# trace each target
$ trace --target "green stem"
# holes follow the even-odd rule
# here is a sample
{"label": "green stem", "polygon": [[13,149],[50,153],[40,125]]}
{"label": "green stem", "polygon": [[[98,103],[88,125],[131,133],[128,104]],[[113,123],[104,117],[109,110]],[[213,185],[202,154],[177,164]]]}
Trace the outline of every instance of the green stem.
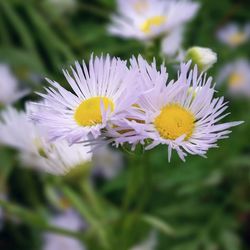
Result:
{"label": "green stem", "polygon": [[83,192],[86,196],[89,201],[89,202],[93,208],[93,209],[97,215],[97,216],[102,217],[103,215],[103,211],[101,203],[99,198],[94,190],[92,185],[89,180],[85,180],[85,181],[81,183],[81,188]]}
{"label": "green stem", "polygon": [[8,202],[9,201],[0,200],[0,206],[4,208],[7,212],[13,215],[18,217],[21,221],[32,226],[42,230],[70,237],[73,237],[80,240],[83,240],[82,234],[80,233],[50,225],[44,217],[35,212],[12,203]]}
{"label": "green stem", "polygon": [[82,216],[89,224],[91,228],[95,231],[97,235],[100,240],[100,244],[102,245],[103,249],[110,249],[109,243],[106,230],[103,226],[103,225],[100,221],[96,219],[88,205],[83,202],[82,203],[82,198],[72,190],[69,188],[65,186],[61,187],[61,188],[64,194],[69,200],[72,204],[79,212]]}
{"label": "green stem", "polygon": [[109,13],[106,11],[102,10],[102,9],[92,5],[85,3],[79,3],[78,8],[79,10],[83,10],[87,12],[103,18],[108,19],[109,19]]}

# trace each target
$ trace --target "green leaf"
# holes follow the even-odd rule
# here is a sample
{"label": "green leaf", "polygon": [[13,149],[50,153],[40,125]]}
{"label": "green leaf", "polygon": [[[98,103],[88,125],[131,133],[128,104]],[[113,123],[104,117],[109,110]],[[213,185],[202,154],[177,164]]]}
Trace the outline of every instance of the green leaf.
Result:
{"label": "green leaf", "polygon": [[157,229],[168,236],[174,236],[175,234],[175,230],[169,224],[158,218],[154,216],[150,215],[143,215],[141,219],[143,221],[156,229]]}

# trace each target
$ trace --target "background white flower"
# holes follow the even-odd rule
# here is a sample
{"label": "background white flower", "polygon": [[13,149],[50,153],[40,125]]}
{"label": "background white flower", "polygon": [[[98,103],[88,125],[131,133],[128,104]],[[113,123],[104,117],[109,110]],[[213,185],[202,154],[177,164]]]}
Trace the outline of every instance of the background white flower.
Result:
{"label": "background white flower", "polygon": [[250,62],[245,59],[239,59],[235,61],[226,65],[220,70],[217,81],[220,84],[226,83],[228,89],[230,93],[231,94],[235,96],[241,96],[250,97]]}
{"label": "background white flower", "polygon": [[0,104],[7,105],[11,104],[15,102],[19,99],[26,95],[29,92],[26,90],[20,90],[18,85],[18,81],[12,73],[8,65],[4,64],[0,64]]}
{"label": "background white flower", "polygon": [[220,41],[230,46],[231,47],[236,47],[245,43],[250,40],[250,23],[245,24],[242,28],[239,24],[233,23],[231,23],[223,27],[217,32],[217,36]]}
{"label": "background white flower", "polygon": [[128,38],[133,38],[141,40],[148,40],[167,33],[175,29],[179,26],[188,21],[195,15],[199,7],[199,4],[191,1],[183,0],[185,1],[169,0],[168,1],[162,0],[130,0],[126,1],[122,0],[118,0],[117,3],[118,7],[117,14],[112,16],[112,22],[108,28],[110,33],[121,37]]}
{"label": "background white flower", "polygon": [[19,150],[21,159],[24,165],[33,166],[38,169],[41,170],[56,174],[64,174],[74,167],[81,165],[83,165],[91,160],[92,154],[87,152],[91,151],[89,147],[85,147],[81,145],[74,145],[70,146],[64,141],[59,141],[55,143],[48,143],[46,132],[36,125],[30,120],[25,112],[20,112],[9,106],[7,109],[1,113],[0,122],[0,144],[9,146]]}

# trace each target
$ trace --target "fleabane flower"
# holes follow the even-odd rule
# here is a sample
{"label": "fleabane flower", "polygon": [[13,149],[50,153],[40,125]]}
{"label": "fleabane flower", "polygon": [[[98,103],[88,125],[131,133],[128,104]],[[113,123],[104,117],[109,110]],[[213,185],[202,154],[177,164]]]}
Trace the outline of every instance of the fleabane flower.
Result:
{"label": "fleabane flower", "polygon": [[228,87],[229,93],[235,96],[241,96],[250,97],[250,62],[245,59],[239,59],[234,62],[228,64],[223,67],[220,71],[218,78],[218,83],[221,84],[225,82],[226,83]]}
{"label": "fleabane flower", "polygon": [[[56,249],[65,250],[84,250],[86,249],[84,245],[79,241],[71,237],[64,236],[56,234],[50,233],[46,233],[44,236],[44,243],[43,250],[58,250]],[[51,218],[50,223],[53,226],[59,227],[63,229],[68,230],[74,231],[76,232],[80,230],[84,224],[79,215],[73,210],[70,209],[65,212],[55,216]]]}
{"label": "fleabane flower", "polygon": [[108,55],[105,57],[91,57],[88,68],[84,61],[82,66],[76,61],[76,69],[72,69],[72,76],[65,70],[64,74],[73,91],[73,93],[65,89],[58,83],[49,80],[51,87],[47,88],[47,94],[40,94],[47,102],[43,104],[38,104],[41,108],[38,112],[34,112],[32,116],[34,120],[38,121],[41,126],[46,128],[50,139],[54,140],[60,138],[65,139],[71,144],[84,141],[88,138],[97,138],[106,125],[114,120],[120,119],[124,118],[134,102],[137,95],[135,80],[137,72],[133,70],[129,70],[126,65],[126,61],[123,61],[118,58],[112,58]]}
{"label": "fleabane flower", "polygon": [[91,160],[92,154],[88,153],[91,149],[88,147],[84,147],[81,145],[75,145],[69,146],[66,141],[60,141],[53,143],[49,143],[47,139],[47,135],[45,131],[29,120],[28,115],[24,112],[20,112],[9,106],[5,111],[2,111],[0,118],[0,144],[8,146],[18,150],[20,155],[20,158],[24,165],[40,170],[55,174],[64,174],[73,168],[81,165],[82,166]]}
{"label": "fleabane flower", "polygon": [[244,26],[242,28],[241,26],[235,23],[231,23],[223,27],[217,32],[217,36],[219,40],[225,44],[226,44],[233,48],[237,47],[249,41],[250,37],[250,23],[248,23]]}
{"label": "fleabane flower", "polygon": [[167,33],[188,21],[195,15],[199,7],[199,4],[191,1],[185,1],[171,0],[167,1],[163,0],[117,0],[118,9],[118,13],[112,16],[112,22],[108,28],[110,33],[121,37],[128,38],[134,38],[140,40],[149,40],[156,37],[163,35]]}
{"label": "fleabane flower", "polygon": [[[170,161],[172,149],[176,150],[180,158],[184,160],[188,154],[205,156],[207,150],[213,147],[217,147],[216,142],[220,139],[227,138],[230,132],[229,128],[240,124],[240,122],[217,123],[222,119],[229,114],[222,114],[227,108],[227,104],[223,97],[219,98],[214,97],[215,90],[211,78],[206,79],[206,75],[199,75],[197,66],[190,70],[191,62],[185,64],[181,64],[180,72],[177,81],[172,81],[167,84],[167,78],[154,84],[154,78],[149,75],[151,71],[139,70],[143,73],[141,77],[142,81],[148,80],[152,82],[147,84],[153,86],[150,90],[145,91],[137,103],[138,107],[133,114],[133,119],[124,121],[130,129],[126,128],[126,132],[117,134],[110,129],[114,140],[114,144],[118,145],[127,142],[134,146],[137,143],[144,143],[147,149],[151,149],[161,144],[168,145],[168,156]],[[149,67],[145,61],[145,67]]]}
{"label": "fleabane flower", "polygon": [[0,64],[0,90],[1,88],[0,95],[0,105],[7,105],[11,104],[15,102],[27,94],[28,92],[27,90],[23,90],[19,89],[18,85],[18,81],[12,73],[9,67],[5,64]]}

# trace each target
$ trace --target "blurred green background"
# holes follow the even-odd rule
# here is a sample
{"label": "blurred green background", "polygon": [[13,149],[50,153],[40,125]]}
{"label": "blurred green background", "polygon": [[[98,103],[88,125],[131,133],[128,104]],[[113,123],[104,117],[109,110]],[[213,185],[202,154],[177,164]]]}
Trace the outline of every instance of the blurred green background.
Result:
{"label": "blurred green background", "polygon": [[[250,250],[250,146],[249,142],[250,130],[250,100],[243,98],[234,99],[226,96],[230,103],[230,115],[227,120],[245,120],[244,124],[234,129],[229,139],[219,142],[220,148],[209,150],[207,159],[189,156],[184,164],[176,155],[168,164],[166,147],[160,147],[145,153],[142,149],[132,154],[123,149],[125,166],[117,176],[111,179],[95,178],[93,187],[86,189],[86,173],[81,169],[65,177],[56,177],[21,167],[14,151],[4,147],[0,147],[0,183],[2,191],[7,193],[8,201],[4,203],[4,225],[0,232],[0,249],[17,250],[32,250],[43,249],[43,232],[59,230],[48,226],[49,215],[57,212],[49,195],[52,190],[57,189],[89,224],[89,228],[72,235],[84,242],[86,249],[94,250],[105,249],[119,250],[128,249],[145,239],[152,230],[156,232],[157,250]],[[145,48],[137,41],[119,39],[108,34],[106,28],[111,14],[115,9],[115,0],[77,1],[76,6],[64,5],[63,0],[55,7],[51,7],[49,0],[0,0],[0,62],[9,64],[20,81],[36,91],[41,90],[46,85],[45,76],[65,84],[61,69],[66,68],[76,60],[88,60],[92,52],[96,54],[107,53],[127,59],[132,55],[145,54]],[[218,29],[229,22],[245,23],[250,20],[250,1],[219,0],[221,1],[200,0],[201,8],[197,16],[187,26],[184,38],[184,48],[196,45],[209,47],[218,53],[218,62],[208,73],[215,78],[223,65],[240,57],[250,58],[250,44],[247,43],[235,49],[231,49],[218,41],[215,36]],[[38,97],[32,93],[25,100],[33,100]],[[15,105],[19,108],[24,107],[24,101]],[[226,94],[226,88],[222,87],[220,94]],[[155,55],[159,63],[163,58]],[[70,232],[60,232],[65,235]]]}

